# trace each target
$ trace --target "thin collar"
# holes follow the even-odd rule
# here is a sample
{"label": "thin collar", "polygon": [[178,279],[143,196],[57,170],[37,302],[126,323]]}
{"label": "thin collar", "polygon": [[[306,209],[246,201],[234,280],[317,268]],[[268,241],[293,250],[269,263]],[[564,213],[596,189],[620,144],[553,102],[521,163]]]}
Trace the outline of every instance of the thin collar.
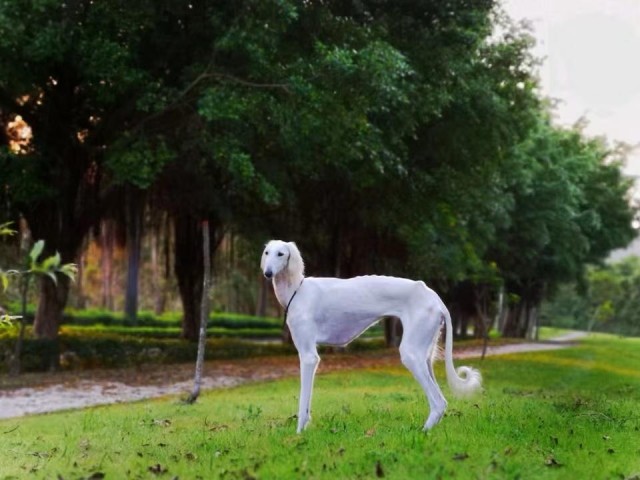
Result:
{"label": "thin collar", "polygon": [[289,308],[294,298],[298,292],[301,287],[302,283],[304,282],[304,278],[303,278],[298,287],[294,292],[286,306],[284,313],[283,328],[286,325],[288,313]]}

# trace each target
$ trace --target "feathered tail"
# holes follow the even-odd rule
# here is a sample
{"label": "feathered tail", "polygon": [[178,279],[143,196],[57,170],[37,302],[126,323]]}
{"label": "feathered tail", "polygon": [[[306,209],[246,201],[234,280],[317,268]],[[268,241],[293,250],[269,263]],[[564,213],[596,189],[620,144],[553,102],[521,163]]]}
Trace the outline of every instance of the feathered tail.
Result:
{"label": "feathered tail", "polygon": [[453,363],[452,348],[453,340],[452,325],[450,315],[445,307],[442,313],[446,323],[445,348],[445,365],[448,383],[454,395],[459,397],[468,396],[481,390],[482,377],[480,372],[476,369],[470,367],[464,366],[459,367],[456,372]]}

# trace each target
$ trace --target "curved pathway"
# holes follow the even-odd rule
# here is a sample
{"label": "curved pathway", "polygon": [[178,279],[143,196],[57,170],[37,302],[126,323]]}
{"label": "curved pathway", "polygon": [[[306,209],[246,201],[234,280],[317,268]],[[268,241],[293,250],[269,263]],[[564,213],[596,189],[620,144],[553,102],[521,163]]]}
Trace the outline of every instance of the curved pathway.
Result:
{"label": "curved pathway", "polygon": [[[193,387],[193,365],[189,364],[174,365],[147,365],[132,369],[77,372],[64,372],[57,374],[26,374],[26,382],[37,385],[32,387],[10,388],[0,390],[0,418],[10,418],[31,414],[44,413],[76,408],[140,400],[174,394],[182,394],[186,397]],[[296,356],[288,356],[226,361],[210,361],[205,364],[202,390],[230,387],[251,382],[298,376],[298,362]],[[324,354],[319,373],[345,369],[395,366],[399,364],[397,350],[386,349],[380,352]],[[571,346],[573,342],[586,336],[586,332],[572,332],[547,342],[506,344],[488,347],[486,355],[496,355],[557,349]],[[467,358],[480,356],[482,348],[461,349],[453,353],[455,358]]]}

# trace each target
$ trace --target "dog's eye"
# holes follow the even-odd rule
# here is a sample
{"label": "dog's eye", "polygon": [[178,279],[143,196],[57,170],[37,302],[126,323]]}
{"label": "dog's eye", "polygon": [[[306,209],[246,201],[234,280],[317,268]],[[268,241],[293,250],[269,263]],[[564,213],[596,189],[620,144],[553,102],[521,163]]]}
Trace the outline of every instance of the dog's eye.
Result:
{"label": "dog's eye", "polygon": [[266,250],[264,253],[265,256],[268,256],[268,252]]}
{"label": "dog's eye", "polygon": [[282,252],[278,252],[278,256],[280,257],[284,255]]}

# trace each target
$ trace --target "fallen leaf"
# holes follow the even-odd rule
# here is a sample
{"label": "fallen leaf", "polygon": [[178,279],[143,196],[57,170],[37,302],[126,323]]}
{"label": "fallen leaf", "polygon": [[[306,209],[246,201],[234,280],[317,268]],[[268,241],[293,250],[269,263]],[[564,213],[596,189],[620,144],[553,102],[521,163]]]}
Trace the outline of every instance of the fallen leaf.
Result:
{"label": "fallen leaf", "polygon": [[376,463],[376,476],[379,478],[381,478],[385,476],[384,471],[382,467],[381,462],[378,460]]}
{"label": "fallen leaf", "polygon": [[257,478],[253,473],[249,472],[249,470],[245,468],[242,472],[243,477],[243,480],[257,480]]}
{"label": "fallen leaf", "polygon": [[168,470],[164,467],[162,467],[158,462],[158,464],[151,466],[148,469],[148,471],[157,475],[166,473]]}
{"label": "fallen leaf", "polygon": [[548,467],[556,468],[557,467],[562,467],[563,465],[556,460],[553,456],[548,456],[545,461],[545,465]]}
{"label": "fallen leaf", "polygon": [[451,458],[456,461],[461,461],[465,460],[470,457],[469,456],[467,453],[457,453]]}
{"label": "fallen leaf", "polygon": [[376,432],[377,431],[373,428],[370,429],[365,432],[365,436],[370,437],[374,436]]}
{"label": "fallen leaf", "polygon": [[216,424],[218,425],[214,425],[209,428],[209,431],[224,431],[229,429],[228,425],[224,424]]}

